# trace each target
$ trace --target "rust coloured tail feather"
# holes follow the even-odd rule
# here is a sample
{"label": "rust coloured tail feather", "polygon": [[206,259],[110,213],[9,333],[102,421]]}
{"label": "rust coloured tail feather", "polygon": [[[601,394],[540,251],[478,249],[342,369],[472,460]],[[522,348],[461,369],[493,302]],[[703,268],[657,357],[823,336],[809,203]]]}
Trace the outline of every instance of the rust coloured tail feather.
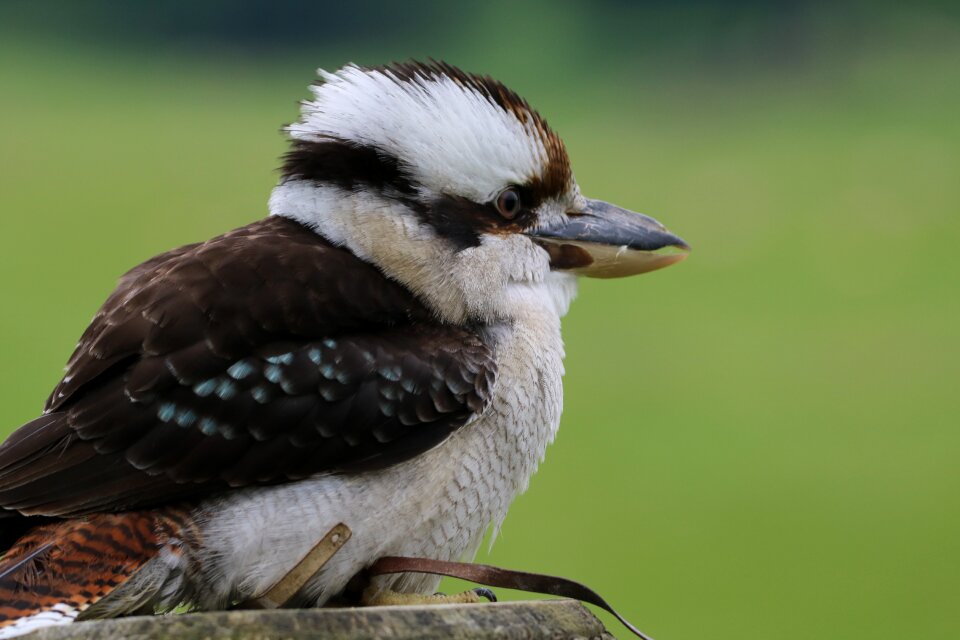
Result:
{"label": "rust coloured tail feather", "polygon": [[158,510],[96,515],[41,525],[30,530],[13,545],[0,562],[0,638],[12,637],[41,626],[70,622],[127,581],[165,548],[178,554],[181,540],[192,531],[188,513],[180,509],[166,508]]}

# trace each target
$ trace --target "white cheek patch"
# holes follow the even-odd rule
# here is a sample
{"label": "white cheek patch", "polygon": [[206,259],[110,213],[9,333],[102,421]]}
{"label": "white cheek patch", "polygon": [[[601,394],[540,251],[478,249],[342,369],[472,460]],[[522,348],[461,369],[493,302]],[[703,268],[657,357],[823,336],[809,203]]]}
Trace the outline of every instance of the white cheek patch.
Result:
{"label": "white cheek patch", "polygon": [[343,246],[362,259],[376,265],[385,273],[418,295],[445,321],[459,323],[469,318],[488,321],[511,317],[532,305],[541,307],[545,296],[558,295],[557,315],[565,313],[571,294],[566,282],[552,282],[548,255],[523,234],[481,235],[481,245],[460,250],[436,235],[433,229],[419,220],[415,213],[402,204],[373,193],[347,191],[334,187],[293,180],[276,186],[270,199],[270,213],[297,220],[334,244]]}
{"label": "white cheek patch", "polygon": [[543,173],[548,163],[547,149],[531,117],[524,123],[479,92],[444,76],[399,80],[386,72],[347,66],[334,73],[320,71],[325,83],[312,87],[315,99],[304,104],[301,120],[288,128],[294,139],[312,140],[335,138],[375,147],[397,158],[415,181],[434,192],[459,195],[477,202],[489,201],[508,184],[522,184]]}

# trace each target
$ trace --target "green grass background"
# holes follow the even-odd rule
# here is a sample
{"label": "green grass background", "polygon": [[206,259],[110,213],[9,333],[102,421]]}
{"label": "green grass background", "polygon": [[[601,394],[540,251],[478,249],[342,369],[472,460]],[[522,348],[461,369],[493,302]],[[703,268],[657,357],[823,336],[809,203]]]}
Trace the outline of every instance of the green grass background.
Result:
{"label": "green grass background", "polygon": [[[600,591],[639,626],[662,640],[745,638],[960,638],[960,515],[957,508],[960,399],[960,31],[952,14],[887,11],[858,30],[855,40],[820,13],[800,63],[766,60],[751,49],[718,61],[694,46],[698,32],[618,55],[591,38],[576,38],[586,8],[563,13],[495,12],[407,46],[366,44],[361,50],[315,44],[269,56],[237,51],[112,47],[0,27],[0,433],[35,417],[82,330],[124,269],[168,248],[209,237],[262,216],[284,142],[277,129],[293,119],[314,67],[431,55],[501,78],[531,100],[565,138],[583,192],[656,216],[694,245],[691,259],[668,270],[625,281],[586,281],[564,325],[567,346],[566,409],[558,439],[528,492],[517,500],[492,553],[480,552],[479,561],[577,578]],[[696,14],[654,14],[645,34],[695,23]]]}

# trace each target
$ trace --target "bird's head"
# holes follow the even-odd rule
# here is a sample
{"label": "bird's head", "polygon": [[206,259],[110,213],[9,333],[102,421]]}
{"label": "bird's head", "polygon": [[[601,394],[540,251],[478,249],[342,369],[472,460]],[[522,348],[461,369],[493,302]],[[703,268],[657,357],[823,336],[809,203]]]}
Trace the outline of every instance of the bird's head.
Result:
{"label": "bird's head", "polygon": [[553,307],[562,316],[575,292],[575,276],[615,277],[644,273],[684,259],[689,247],[655,220],[582,195],[574,178],[563,142],[522,98],[493,79],[465,73],[444,63],[408,63],[372,68],[349,65],[333,73],[321,72],[321,81],[312,87],[313,99],[303,103],[301,119],[287,128],[293,143],[270,201],[270,213],[296,219],[338,245],[345,246],[415,292],[443,318],[452,322],[505,319],[532,305]]}

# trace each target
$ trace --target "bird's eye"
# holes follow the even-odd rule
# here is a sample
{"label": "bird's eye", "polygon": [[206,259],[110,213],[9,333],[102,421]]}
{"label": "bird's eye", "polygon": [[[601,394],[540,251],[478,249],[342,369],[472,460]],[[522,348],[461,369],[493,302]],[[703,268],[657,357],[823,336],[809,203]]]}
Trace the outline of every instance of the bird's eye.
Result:
{"label": "bird's eye", "polygon": [[515,188],[508,188],[500,193],[496,201],[496,207],[501,216],[509,220],[513,219],[520,213],[521,207],[520,195]]}

